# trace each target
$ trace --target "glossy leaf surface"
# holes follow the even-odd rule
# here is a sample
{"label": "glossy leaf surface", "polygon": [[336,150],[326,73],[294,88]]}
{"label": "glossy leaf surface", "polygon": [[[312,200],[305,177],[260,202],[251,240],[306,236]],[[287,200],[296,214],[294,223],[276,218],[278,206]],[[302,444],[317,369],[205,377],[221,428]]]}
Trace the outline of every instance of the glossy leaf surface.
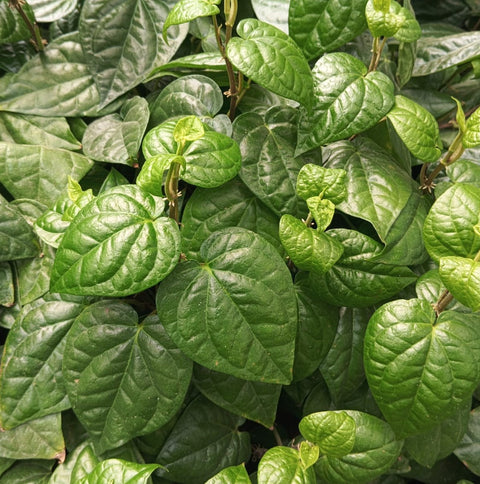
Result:
{"label": "glossy leaf surface", "polygon": [[469,418],[467,430],[459,445],[454,452],[457,457],[476,475],[480,475],[480,460],[478,452],[478,444],[480,440],[480,407],[476,407],[472,411]]}
{"label": "glossy leaf surface", "polygon": [[157,464],[141,464],[132,462],[128,462],[120,459],[107,459],[97,464],[91,473],[77,483],[79,484],[100,484],[112,482],[120,484],[147,484],[151,474],[160,466]]}
{"label": "glossy leaf surface", "polygon": [[260,20],[271,24],[288,34],[289,5],[282,0],[252,0],[252,6],[256,16]]}
{"label": "glossy leaf surface", "polygon": [[251,484],[251,482],[244,465],[240,465],[238,466],[231,466],[224,469],[217,474],[206,482],[205,484]]}
{"label": "glossy leaf surface", "polygon": [[305,200],[319,195],[335,204],[341,203],[347,195],[346,186],[345,182],[347,173],[341,169],[331,169],[321,166],[313,164],[306,164],[301,169],[298,175],[296,187],[296,191],[299,196]]}
{"label": "glossy leaf surface", "polygon": [[29,4],[34,12],[36,21],[39,22],[52,22],[68,15],[77,7],[78,0],[30,0]]}
{"label": "glossy leaf surface", "polygon": [[463,146],[467,148],[473,148],[480,145],[480,109],[476,109],[471,115],[468,119],[466,124],[464,137],[462,139]]}
{"label": "glossy leaf surface", "polygon": [[[29,38],[31,34],[26,24],[19,13],[6,2],[2,2],[0,5],[0,44],[12,43]],[[24,5],[24,13],[31,22],[34,18],[34,15],[29,5]]]}

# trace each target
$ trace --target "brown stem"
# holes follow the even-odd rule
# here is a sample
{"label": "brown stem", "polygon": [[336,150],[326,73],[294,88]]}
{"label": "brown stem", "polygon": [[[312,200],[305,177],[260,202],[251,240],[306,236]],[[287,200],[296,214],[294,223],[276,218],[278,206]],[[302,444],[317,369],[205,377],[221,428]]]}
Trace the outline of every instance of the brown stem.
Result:
{"label": "brown stem", "polygon": [[9,4],[10,8],[15,8],[22,18],[28,29],[29,29],[32,36],[32,42],[35,48],[38,52],[44,50],[44,41],[41,36],[39,28],[36,22],[32,23],[23,9],[22,6],[25,3],[21,0],[10,0]]}
{"label": "brown stem", "polygon": [[179,224],[179,217],[178,200],[179,196],[178,191],[179,174],[181,165],[177,163],[172,163],[167,174],[165,186],[166,195],[169,202],[169,217],[173,219]]}
{"label": "brown stem", "polygon": [[443,312],[453,299],[453,297],[451,293],[447,290],[445,290],[441,295],[438,300],[434,305],[433,308],[438,316],[441,312]]}
{"label": "brown stem", "polygon": [[380,37],[374,37],[373,42],[372,52],[372,56],[368,71],[369,72],[375,71],[378,67],[382,52],[386,43],[387,38],[385,37],[380,41]]}

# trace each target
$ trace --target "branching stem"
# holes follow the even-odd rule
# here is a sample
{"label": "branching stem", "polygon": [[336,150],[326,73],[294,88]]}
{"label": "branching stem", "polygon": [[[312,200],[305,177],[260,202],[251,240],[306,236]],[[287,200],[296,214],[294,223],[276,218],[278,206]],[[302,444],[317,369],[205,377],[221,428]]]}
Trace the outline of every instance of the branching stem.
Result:
{"label": "branching stem", "polygon": [[372,56],[370,64],[367,72],[374,72],[378,67],[382,52],[385,46],[387,38],[385,37],[382,38],[378,37],[374,37],[373,41],[372,52]]}
{"label": "branching stem", "polygon": [[22,0],[10,0],[9,4],[10,8],[14,8],[19,13],[30,32],[32,36],[32,42],[34,46],[37,51],[43,51],[45,43],[44,39],[42,39],[39,28],[36,22],[33,22],[29,19],[22,6],[25,2]]}

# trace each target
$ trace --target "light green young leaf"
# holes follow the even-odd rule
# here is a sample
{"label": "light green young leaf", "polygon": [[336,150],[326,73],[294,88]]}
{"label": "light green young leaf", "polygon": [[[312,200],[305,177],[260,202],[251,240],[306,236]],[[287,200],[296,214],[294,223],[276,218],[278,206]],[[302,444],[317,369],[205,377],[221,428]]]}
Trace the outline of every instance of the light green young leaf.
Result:
{"label": "light green young leaf", "polygon": [[312,59],[320,56],[326,52],[335,50],[362,33],[366,29],[365,10],[366,0],[298,0],[290,3],[288,22],[290,35],[304,53],[307,59]]}
{"label": "light green young leaf", "polygon": [[43,242],[55,248],[59,245],[64,233],[70,224],[70,222],[63,220],[63,216],[66,210],[74,204],[64,192],[55,203],[52,208],[46,211],[35,221],[34,226],[35,232]]}
{"label": "light green young leaf", "polygon": [[394,37],[401,42],[406,43],[413,43],[422,37],[422,31],[420,25],[417,21],[415,17],[414,11],[412,7],[406,8],[406,2],[404,2],[404,7],[401,8],[400,13],[404,15],[405,19],[399,30],[395,33]]}
{"label": "light green young leaf", "polygon": [[219,5],[221,0],[179,0],[169,12],[163,27],[163,38],[166,43],[167,41],[167,31],[170,26],[187,23],[197,18],[212,16],[219,14],[221,10],[216,6]]}
{"label": "light green young leaf", "polygon": [[139,326],[137,313],[123,302],[101,301],[85,309],[75,321],[67,337],[63,363],[63,373],[69,399],[77,416],[94,440],[95,447],[101,453],[108,449],[115,448],[136,436],[146,434],[166,424],[180,408],[189,385],[193,363],[176,348],[155,316],[148,317]]}
{"label": "light green young leaf", "polygon": [[241,228],[229,228],[214,233],[201,245],[199,262],[191,261],[183,263],[159,287],[157,294],[157,308],[160,319],[173,340],[184,353],[203,366],[244,379],[274,383],[289,383],[292,378],[292,369],[297,321],[297,307],[290,274],[281,257],[271,245],[255,233]]}
{"label": "light green young leaf", "polygon": [[343,247],[339,242],[328,235],[308,227],[300,220],[288,214],[284,214],[280,220],[279,233],[281,242],[290,258],[297,267],[302,270],[323,274],[331,269],[333,266],[343,254]]}
{"label": "light green young leaf", "polygon": [[130,462],[120,459],[108,459],[98,463],[91,473],[76,484],[108,484],[112,483],[119,484],[148,484],[151,474],[161,466],[158,464],[145,464]]}
{"label": "light green young leaf", "polygon": [[255,19],[244,19],[237,25],[237,32],[239,36],[231,39],[227,46],[226,51],[227,56],[233,65],[240,71],[255,82],[277,94],[299,102],[310,107],[313,90],[313,84],[312,75],[308,64],[302,52],[293,40],[285,33],[273,26]]}
{"label": "light green young leaf", "polygon": [[439,271],[442,281],[450,293],[461,303],[475,311],[480,310],[480,262],[475,261],[467,258],[450,256],[452,257],[442,257],[439,262]]}
{"label": "light green young leaf", "polygon": [[121,185],[102,194],[83,207],[65,233],[58,249],[51,277],[52,281],[51,290],[58,292],[85,295],[123,296],[139,292],[156,284],[170,273],[177,263],[180,255],[180,236],[178,226],[173,220],[162,216],[164,205],[158,203],[147,193],[135,185]]}
{"label": "light green young leaf", "polygon": [[164,195],[162,189],[165,171],[168,170],[172,163],[177,163],[185,167],[186,163],[184,157],[174,154],[161,154],[148,158],[145,162],[136,180],[136,184],[143,189],[153,195],[161,197]]}
{"label": "light green young leaf", "polygon": [[459,129],[461,133],[465,133],[466,129],[466,119],[462,104],[459,100],[453,97],[452,98],[455,102],[457,106],[456,121]]}
{"label": "light green young leaf", "polygon": [[376,7],[374,0],[368,0],[365,11],[368,27],[373,37],[391,37],[395,35],[404,24],[406,21],[405,10],[394,0],[389,1],[388,10],[386,3],[382,4],[380,9]]}
{"label": "light green young leaf", "polygon": [[434,162],[440,157],[442,145],[437,121],[429,111],[410,99],[398,94],[395,98],[395,105],[387,115],[388,118],[392,123],[397,133],[413,155],[424,162]]}
{"label": "light green young leaf", "polygon": [[317,232],[323,232],[329,226],[332,221],[335,211],[335,206],[330,200],[324,199],[320,197],[311,197],[307,199],[307,205],[310,212],[315,220],[316,228]]}
{"label": "light green young leaf", "polygon": [[366,332],[364,361],[367,378],[370,388],[381,411],[399,438],[429,430],[460,409],[471,396],[480,379],[480,360],[479,329],[475,321],[478,317],[472,314],[464,314],[452,311],[444,311],[437,317],[429,302],[418,299],[392,301],[382,306],[372,316]]}
{"label": "light green young leaf", "polygon": [[184,144],[189,141],[196,141],[204,137],[205,133],[204,125],[198,117],[194,115],[179,119],[177,122],[174,129],[173,134],[174,141],[178,144]]}
{"label": "light green young leaf", "polygon": [[465,131],[464,135],[462,139],[463,146],[466,148],[473,148],[480,145],[480,109],[476,109],[470,116],[466,122]]}
{"label": "light green young leaf", "polygon": [[310,467],[314,465],[318,459],[320,452],[319,446],[306,441],[302,441],[299,448],[300,458],[303,464],[306,468]]}
{"label": "light green young leaf", "polygon": [[389,12],[390,8],[391,0],[373,0],[373,6],[375,10],[380,11],[385,13]]}
{"label": "light green young leaf", "polygon": [[213,477],[208,480],[205,484],[252,484],[246,470],[244,464],[236,466],[231,466],[224,469],[217,474]]}
{"label": "light green young leaf", "polygon": [[94,470],[96,466],[99,462],[99,459],[96,454],[90,441],[87,441],[87,445],[83,447],[81,451],[78,455],[77,461],[73,467],[71,477],[71,484],[75,482],[80,482],[84,479]]}
{"label": "light green young leaf", "polygon": [[346,187],[346,171],[342,169],[331,169],[314,164],[306,164],[301,169],[298,175],[296,187],[296,191],[299,196],[305,200],[309,198],[321,195],[324,198],[329,200],[334,204],[339,204],[344,200],[347,194]]}
{"label": "light green young leaf", "polygon": [[[83,460],[84,451],[87,447],[93,454],[93,450],[88,440],[77,445],[73,450],[69,452],[65,461],[60,465],[55,468],[47,484],[72,484],[73,470],[77,464],[79,467],[81,464],[80,460]],[[78,478],[76,482],[80,482]],[[94,466],[92,466],[92,471]]]}
{"label": "light green young leaf", "polygon": [[394,85],[386,75],[377,71],[367,73],[367,67],[358,59],[346,53],[337,52],[323,55],[313,68],[314,90],[313,112],[303,110],[299,125],[297,153],[303,153],[319,146],[357,134],[370,128],[389,112],[394,103]]}

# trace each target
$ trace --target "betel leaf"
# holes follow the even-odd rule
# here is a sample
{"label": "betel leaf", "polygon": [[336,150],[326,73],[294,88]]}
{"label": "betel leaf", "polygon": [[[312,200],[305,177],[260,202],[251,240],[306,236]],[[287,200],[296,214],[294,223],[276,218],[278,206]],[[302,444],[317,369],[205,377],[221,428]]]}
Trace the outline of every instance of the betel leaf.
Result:
{"label": "betel leaf", "polygon": [[314,471],[312,467],[307,467],[302,460],[299,451],[292,448],[281,446],[269,448],[262,458],[258,466],[257,479],[258,484],[271,484],[283,482],[298,482],[304,484],[315,484],[316,480]]}
{"label": "betel leaf", "polygon": [[[87,62],[94,78],[100,94],[100,105],[104,106],[143,81],[149,72],[154,68],[169,61],[185,38],[188,29],[184,26],[171,28],[168,37],[168,44],[162,40],[162,28],[169,10],[163,1],[142,0],[89,0],[82,8],[79,24],[80,38]],[[141,56],[138,50],[141,46]]]}
{"label": "betel leaf", "polygon": [[189,384],[192,370],[192,362],[176,348],[155,316],[148,317],[139,325],[137,313],[123,302],[101,301],[90,306],[78,316],[68,334],[64,353],[63,368],[64,379],[70,401],[76,414],[93,439],[96,448],[101,453],[108,449],[115,448],[136,436],[148,433],[166,424],[180,408]]}
{"label": "betel leaf", "polygon": [[226,55],[236,69],[260,85],[277,94],[299,102],[310,107],[313,88],[313,82],[310,68],[302,52],[293,40],[285,33],[273,26],[255,19],[244,19],[237,25],[237,32],[239,36],[231,39],[226,48]]}
{"label": "betel leaf", "polygon": [[201,366],[197,365],[194,368],[194,374],[193,381],[202,394],[217,405],[232,413],[260,423],[268,428],[272,427],[275,420],[278,402],[280,396],[281,386],[268,383],[242,380],[233,376],[213,371]]}
{"label": "betel leaf", "polygon": [[473,161],[463,159],[459,159],[454,163],[450,165],[446,168],[446,172],[449,178],[455,183],[462,183],[471,184],[476,186],[480,189],[480,165]]}
{"label": "betel leaf", "polygon": [[313,68],[314,90],[313,113],[303,111],[299,124],[297,153],[303,153],[319,146],[357,134],[370,128],[389,112],[394,103],[394,85],[385,74],[377,71],[367,73],[367,67],[358,59],[346,53],[337,52],[323,55]]}
{"label": "betel leaf", "polygon": [[296,301],[290,274],[278,252],[257,234],[242,228],[229,228],[214,233],[201,245],[199,262],[191,261],[180,264],[170,277],[161,284],[157,293],[157,309],[161,321],[174,341],[185,354],[203,366],[244,379],[274,383],[287,383],[291,381],[297,318]]}
{"label": "betel leaf", "polygon": [[247,460],[250,453],[250,441],[248,433],[239,431],[238,427],[244,422],[243,418],[232,414],[211,403],[203,397],[197,397],[186,408],[176,423],[163,446],[156,461],[165,467],[156,472],[161,476],[177,482],[188,484],[202,484],[222,469],[229,466],[239,465]]}
{"label": "betel leaf", "polygon": [[19,72],[13,75],[5,88],[0,93],[0,109],[14,112],[47,116],[84,116],[99,115],[99,93],[86,63],[79,37],[78,32],[72,32],[49,43],[42,56],[35,56],[22,66]]}
{"label": "betel leaf", "polygon": [[156,201],[150,195],[134,185],[121,185],[102,194],[83,207],[65,233],[58,249],[51,277],[51,291],[85,295],[123,296],[139,292],[154,285],[167,276],[178,262],[181,242],[178,226],[173,220],[162,216],[164,206]]}
{"label": "betel leaf", "polygon": [[130,462],[120,459],[108,459],[99,462],[91,472],[81,480],[77,481],[77,484],[100,484],[114,482],[120,484],[148,484],[150,476],[156,469],[160,467],[158,464],[146,464]]}
{"label": "betel leaf", "polygon": [[279,231],[280,239],[287,253],[292,261],[299,269],[322,274],[330,270],[333,266],[343,254],[343,246],[338,241],[326,234],[305,225],[305,223],[289,214],[284,214],[280,220]]}
{"label": "betel leaf", "polygon": [[197,18],[217,15],[220,11],[217,5],[219,4],[221,0],[179,0],[169,12],[163,27],[163,39],[167,42],[167,31],[170,26],[187,23]]}
{"label": "betel leaf", "polygon": [[165,171],[169,169],[172,164],[176,163],[184,167],[186,163],[184,157],[176,154],[161,154],[148,158],[145,162],[136,180],[136,184],[143,189],[153,195],[161,197],[163,193],[162,187],[165,179]]}
{"label": "betel leaf", "polygon": [[184,117],[178,120],[176,124],[174,129],[173,134],[174,141],[182,147],[189,141],[196,141],[204,137],[205,133],[205,129],[203,124],[199,118],[194,115]]}
{"label": "betel leaf", "polygon": [[365,10],[366,0],[301,0],[290,3],[288,22],[290,35],[302,50],[308,59],[313,59],[327,52],[335,50],[362,33],[366,29]]}
{"label": "betel leaf", "polygon": [[[17,10],[11,7],[9,3],[4,1],[0,3],[0,45],[17,42],[21,40],[28,39],[31,35],[31,34],[26,23]],[[32,10],[29,4],[25,4],[21,7],[27,19],[32,22],[35,18]]]}
{"label": "betel leaf", "polygon": [[53,22],[66,16],[72,12],[77,6],[78,0],[29,0],[28,4],[29,4],[34,12],[36,21],[39,22]]}
{"label": "betel leaf", "polygon": [[70,224],[71,223],[62,219],[65,212],[73,203],[65,192],[64,192],[55,203],[52,208],[47,210],[35,221],[34,226],[35,231],[43,242],[57,249],[63,236],[63,235]]}
{"label": "betel leaf", "polygon": [[65,453],[65,445],[62,433],[61,424],[61,414],[58,413],[38,419],[29,422],[10,430],[0,432],[0,457],[16,459],[53,459],[57,458],[63,460]]}
{"label": "betel leaf", "polygon": [[227,467],[214,476],[208,480],[205,484],[251,484],[251,482],[247,472],[244,464],[236,466],[231,466]]}
{"label": "betel leaf", "polygon": [[470,116],[466,122],[465,131],[464,135],[462,139],[463,146],[467,148],[473,148],[480,145],[480,109],[476,109]]}
{"label": "betel leaf", "polygon": [[[428,209],[428,202],[422,197],[417,183],[413,181],[409,174],[400,168],[392,156],[370,139],[359,137],[352,142],[342,141],[328,147],[329,154],[326,164],[327,168],[341,168],[347,172],[346,184],[348,196],[336,208],[350,215],[369,221],[374,227],[381,241],[385,243],[385,248],[377,257],[378,261],[388,264],[411,265],[423,262],[426,256],[422,235],[422,229]],[[381,205],[377,202],[380,197],[382,201]]]}
{"label": "betel leaf", "polygon": [[356,429],[354,445],[350,453],[341,457],[326,455],[321,456],[315,466],[316,474],[321,480],[330,484],[345,484],[349,483],[364,484],[373,480],[389,469],[396,461],[401,451],[403,442],[396,440],[394,433],[388,424],[376,417],[360,411],[346,410],[343,412],[354,420]]}
{"label": "betel leaf", "polygon": [[296,187],[296,191],[299,196],[305,200],[309,198],[321,195],[324,198],[329,200],[335,204],[341,203],[347,195],[345,179],[346,179],[346,172],[342,169],[331,169],[321,166],[309,163],[302,167],[298,174]]}
{"label": "betel leaf", "polygon": [[94,469],[99,462],[99,459],[96,455],[90,440],[87,440],[85,446],[79,445],[82,450],[78,454],[76,461],[72,469],[71,476],[71,481],[76,482],[78,482],[87,477]]}
{"label": "betel leaf", "polygon": [[252,6],[256,17],[260,20],[268,23],[288,34],[289,8],[289,4],[281,0],[252,0]]}
{"label": "betel leaf", "polygon": [[441,154],[442,143],[441,143],[438,125],[432,114],[420,105],[406,97],[398,95],[395,98],[395,104],[393,108],[387,115],[400,137],[413,155],[424,162],[433,162],[437,160]]}
{"label": "betel leaf", "polygon": [[17,208],[10,204],[2,197],[0,197],[0,260],[1,262],[19,259],[23,259],[37,256],[39,252],[39,244],[31,227]]}
{"label": "betel leaf", "polygon": [[388,8],[378,9],[373,0],[369,0],[366,4],[365,13],[369,29],[373,37],[391,37],[395,35],[404,24],[406,20],[405,11],[395,0],[391,0],[389,3]]}
{"label": "betel leaf", "polygon": [[321,153],[317,150],[310,156],[305,155],[296,157],[295,152],[298,116],[298,111],[290,107],[273,106],[263,115],[252,113],[243,114],[236,119],[233,126],[233,136],[239,145],[242,156],[242,165],[239,176],[249,188],[257,197],[278,215],[287,213],[303,218],[307,212],[306,204],[296,195],[295,189],[297,177],[300,170],[305,163],[314,163],[321,159]]}
{"label": "betel leaf", "polygon": [[72,325],[74,320],[88,304],[86,299],[72,296],[48,295],[43,299],[39,299],[30,305],[24,307],[8,335],[2,360],[2,372],[0,378],[0,423],[2,428],[10,429],[28,421],[70,408],[61,371],[66,335]]}
{"label": "betel leaf", "polygon": [[83,462],[83,457],[87,454],[82,452],[88,448],[93,454],[93,450],[89,441],[84,441],[77,445],[67,456],[65,462],[55,468],[47,484],[71,484],[73,476],[72,472],[75,466],[80,466]]}
{"label": "betel leaf", "polygon": [[480,262],[462,257],[442,257],[439,262],[439,271],[442,281],[450,293],[461,303],[475,311],[480,310]]}
{"label": "betel leaf", "polygon": [[480,222],[480,188],[469,184],[457,183],[438,197],[425,220],[423,231],[425,246],[431,257],[437,262],[443,257],[455,256],[473,259],[480,249],[480,236],[475,233],[474,226]]}
{"label": "betel leaf", "polygon": [[410,4],[411,3],[403,2],[404,6],[401,8],[400,12],[404,15],[405,19],[404,21],[394,36],[396,39],[405,44],[414,43],[422,37],[422,32],[420,24],[417,22],[414,11]]}
{"label": "betel leaf", "polygon": [[478,450],[480,439],[480,408],[478,406],[471,411],[469,420],[467,430],[459,445],[454,452],[457,457],[476,475],[480,475],[480,460]]}
{"label": "betel leaf", "polygon": [[138,151],[140,147],[143,135],[147,126],[149,115],[148,105],[145,99],[135,96],[124,103],[119,113],[109,115],[94,121],[88,126],[82,139],[83,149],[85,155],[95,160],[105,162],[127,164],[131,165],[137,162]]}
{"label": "betel leaf", "polygon": [[314,218],[317,231],[322,232],[330,225],[333,219],[335,212],[335,205],[331,201],[317,196],[318,197],[311,197],[307,199],[307,205],[311,215]]}
{"label": "betel leaf", "polygon": [[339,261],[325,274],[310,273],[310,281],[313,289],[320,299],[334,305],[352,307],[366,307],[385,300],[394,295],[401,289],[415,281],[416,275],[406,266],[391,265],[377,262],[376,258],[381,252],[381,245],[369,237],[361,233],[347,229],[332,229],[326,233],[337,239],[344,246],[344,252]]}
{"label": "betel leaf", "polygon": [[300,458],[302,462],[306,468],[310,467],[314,465],[318,459],[320,452],[319,446],[310,442],[306,441],[301,441],[299,448]]}
{"label": "betel leaf", "polygon": [[201,244],[214,232],[229,227],[242,227],[256,232],[277,248],[279,252],[284,253],[278,235],[278,217],[255,196],[240,180],[236,178],[217,188],[211,189],[196,189],[185,205],[182,218],[182,250],[188,258],[197,259]]}
{"label": "betel leaf", "polygon": [[12,269],[11,265],[7,262],[0,262],[0,306],[4,306],[9,307],[13,306],[15,302],[14,285],[13,278]]}
{"label": "betel leaf", "polygon": [[70,175],[75,180],[81,180],[94,163],[84,156],[67,150],[34,145],[17,144],[0,142],[0,178],[3,185],[15,198],[25,198],[34,199],[48,206],[52,206],[66,186]]}
{"label": "betel leaf", "polygon": [[419,299],[403,300],[399,299],[384,305],[377,310],[370,320],[365,337],[364,363],[368,382],[373,395],[384,416],[400,438],[429,430],[460,409],[471,396],[480,379],[480,363],[479,331],[475,315],[444,310],[437,318],[429,302]]}

